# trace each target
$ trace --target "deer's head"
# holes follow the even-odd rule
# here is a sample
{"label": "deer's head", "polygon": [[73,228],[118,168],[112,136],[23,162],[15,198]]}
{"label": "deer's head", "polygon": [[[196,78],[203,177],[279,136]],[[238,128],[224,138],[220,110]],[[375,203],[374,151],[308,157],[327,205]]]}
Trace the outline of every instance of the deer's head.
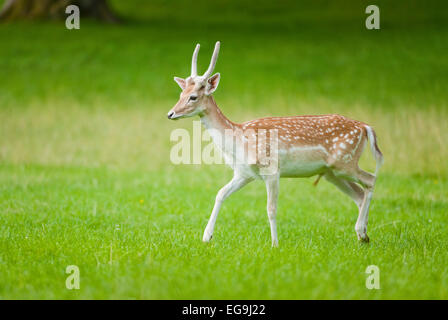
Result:
{"label": "deer's head", "polygon": [[215,91],[218,86],[221,74],[217,73],[211,76],[212,73],[216,64],[220,47],[220,42],[218,41],[215,46],[212,58],[208,70],[201,76],[197,76],[197,59],[200,46],[198,43],[195,49],[192,58],[191,75],[185,79],[177,77],[173,77],[182,90],[179,101],[176,104],[168,113],[168,119],[178,119],[198,115],[204,112],[206,107],[205,100]]}

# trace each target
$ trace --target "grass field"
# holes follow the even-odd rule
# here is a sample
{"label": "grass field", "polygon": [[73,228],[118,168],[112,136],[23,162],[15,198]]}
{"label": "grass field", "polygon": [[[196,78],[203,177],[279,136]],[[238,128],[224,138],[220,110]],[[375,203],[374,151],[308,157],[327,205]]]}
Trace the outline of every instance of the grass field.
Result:
{"label": "grass field", "polygon": [[[294,2],[282,5],[264,4],[252,8],[248,2],[216,2],[191,8],[188,1],[166,2],[112,1],[116,10],[131,18],[124,25],[112,26],[81,20],[81,30],[67,31],[63,22],[0,24],[0,169],[0,299],[52,299],[232,299],[448,299],[448,145],[448,30],[446,5],[440,1],[421,4],[417,1],[380,2],[382,30],[368,31],[364,26],[366,4],[361,1],[330,5],[325,1]],[[315,188],[311,179],[282,179],[278,217],[280,247],[272,250],[265,204],[265,190],[261,181],[251,184],[227,200],[220,213],[212,242],[205,244],[200,241],[218,190],[233,176],[230,169],[217,165],[173,165],[169,160],[171,130],[180,127],[192,130],[192,120],[169,122],[165,116],[177,100],[180,91],[171,77],[188,75],[194,43],[201,42],[199,69],[206,69],[215,40],[223,42],[216,70],[222,77],[215,98],[226,116],[238,122],[269,115],[285,115],[339,113],[369,123],[375,128],[385,159],[371,207],[368,233],[372,242],[366,246],[357,242],[354,226],[358,214],[355,204],[324,180]],[[367,290],[365,268],[377,264],[381,273],[381,290]],[[66,266],[78,265],[81,275],[80,290],[66,290]],[[367,148],[363,167],[374,168]]]}

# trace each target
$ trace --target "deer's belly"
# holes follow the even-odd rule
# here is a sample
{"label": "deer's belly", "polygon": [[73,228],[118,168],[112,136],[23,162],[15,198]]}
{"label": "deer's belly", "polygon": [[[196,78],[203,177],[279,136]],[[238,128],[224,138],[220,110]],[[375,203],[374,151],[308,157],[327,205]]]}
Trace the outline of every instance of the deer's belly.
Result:
{"label": "deer's belly", "polygon": [[297,148],[279,153],[280,171],[281,177],[309,177],[321,173],[326,170],[327,166],[326,160],[327,156],[325,150],[318,148]]}

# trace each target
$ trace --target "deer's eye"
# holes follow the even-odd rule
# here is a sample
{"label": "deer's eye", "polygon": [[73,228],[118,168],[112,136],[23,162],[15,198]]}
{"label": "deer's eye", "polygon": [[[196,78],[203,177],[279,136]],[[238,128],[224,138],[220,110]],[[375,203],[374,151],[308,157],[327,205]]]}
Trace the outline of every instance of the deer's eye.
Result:
{"label": "deer's eye", "polygon": [[197,100],[197,96],[195,96],[193,95],[188,98],[192,101],[196,101]]}

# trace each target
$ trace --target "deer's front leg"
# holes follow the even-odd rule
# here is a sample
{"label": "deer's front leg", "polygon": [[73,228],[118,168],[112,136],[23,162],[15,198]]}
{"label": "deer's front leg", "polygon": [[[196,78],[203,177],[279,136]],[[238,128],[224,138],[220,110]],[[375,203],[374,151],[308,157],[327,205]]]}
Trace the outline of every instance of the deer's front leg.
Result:
{"label": "deer's front leg", "polygon": [[272,242],[272,247],[278,247],[278,240],[277,233],[276,218],[277,206],[279,190],[279,177],[275,175],[276,176],[270,176],[265,178],[265,180],[267,191],[267,211],[270,225]]}
{"label": "deer's front leg", "polygon": [[209,220],[203,235],[203,241],[206,242],[210,241],[213,233],[215,223],[223,201],[233,193],[240,189],[248,183],[254,179],[250,178],[242,177],[238,176],[234,176],[232,180],[226,185],[220,189],[216,197],[215,203]]}

